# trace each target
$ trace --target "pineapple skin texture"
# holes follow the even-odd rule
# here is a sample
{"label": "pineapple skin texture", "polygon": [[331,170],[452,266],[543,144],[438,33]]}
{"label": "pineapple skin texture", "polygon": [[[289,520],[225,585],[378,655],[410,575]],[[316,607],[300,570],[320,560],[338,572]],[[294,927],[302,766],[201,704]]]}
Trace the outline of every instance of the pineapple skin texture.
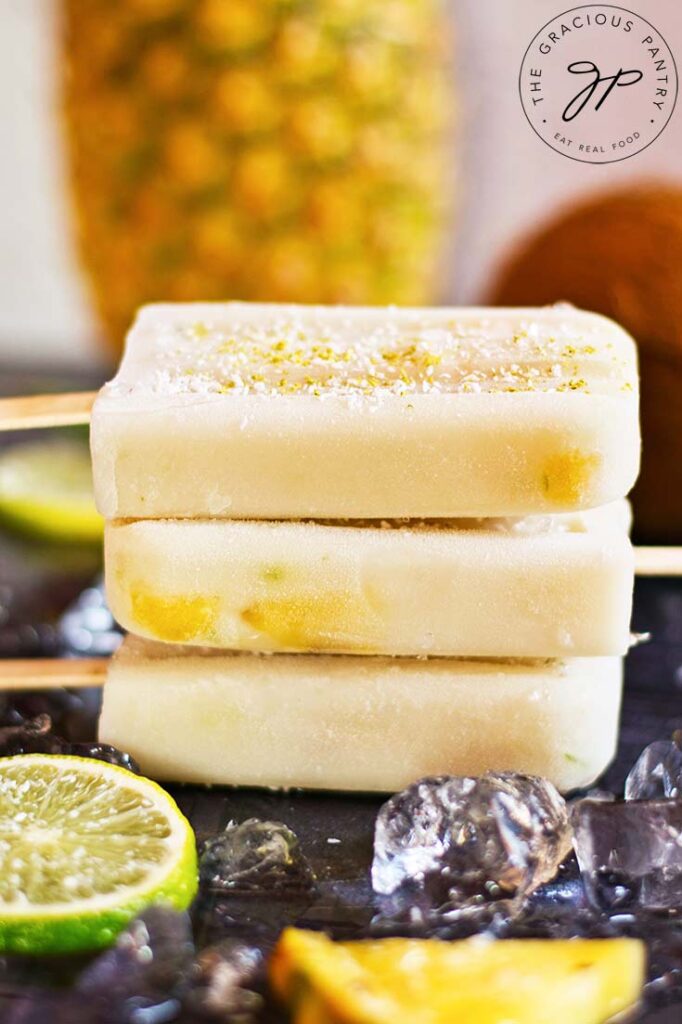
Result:
{"label": "pineapple skin texture", "polygon": [[644,981],[646,955],[643,943],[632,939],[584,940],[513,940],[491,941],[481,936],[454,942],[420,939],[396,939],[335,943],[322,934],[286,929],[270,961],[270,982],[273,990],[290,1011],[293,1024],[453,1024],[601,1024],[638,1002]]}
{"label": "pineapple skin texture", "polygon": [[118,349],[135,309],[145,302],[231,299],[362,304],[424,304],[436,297],[438,256],[453,189],[446,145],[453,126],[454,91],[449,76],[448,29],[442,0],[116,0],[62,0],[63,101],[78,245],[100,319],[110,342]]}

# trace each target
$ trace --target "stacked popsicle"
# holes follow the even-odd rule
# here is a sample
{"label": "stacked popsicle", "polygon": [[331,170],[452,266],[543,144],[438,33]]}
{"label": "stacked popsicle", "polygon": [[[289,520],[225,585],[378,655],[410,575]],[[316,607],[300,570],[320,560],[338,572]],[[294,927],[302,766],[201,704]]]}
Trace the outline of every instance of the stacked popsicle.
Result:
{"label": "stacked popsicle", "polygon": [[562,789],[588,784],[604,769],[614,751],[620,699],[621,659],[628,646],[633,569],[626,495],[637,475],[639,443],[636,357],[632,339],[610,320],[563,306],[537,310],[326,308],[228,303],[149,306],[137,317],[118,376],[100,393],[92,419],[93,462],[99,508],[106,515],[106,582],[113,613],[131,633],[110,669],[100,727],[101,738],[133,753],[147,774],[178,781],[394,791],[421,775],[507,769],[546,775]]}

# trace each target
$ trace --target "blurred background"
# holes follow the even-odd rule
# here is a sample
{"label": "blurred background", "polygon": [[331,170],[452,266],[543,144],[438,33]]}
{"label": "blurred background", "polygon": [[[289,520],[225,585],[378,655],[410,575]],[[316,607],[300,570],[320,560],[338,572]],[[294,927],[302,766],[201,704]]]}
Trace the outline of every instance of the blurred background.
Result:
{"label": "blurred background", "polygon": [[[652,179],[682,185],[682,118],[679,109],[656,144],[630,160],[603,166],[573,163],[548,149],[530,130],[518,101],[517,78],[523,52],[540,25],[564,8],[555,0],[305,0],[0,0],[0,113],[4,142],[0,173],[0,354],[80,365],[99,356],[97,309],[119,330],[127,304],[141,299],[242,294],[256,287],[292,297],[409,301],[431,291],[421,280],[430,274],[431,218],[440,217],[439,200],[451,206],[434,286],[439,298],[468,303],[487,299],[502,262],[548,219],[582,199]],[[676,54],[682,54],[682,6],[678,0],[631,0],[627,6],[653,21]],[[81,218],[80,241],[97,280],[95,290],[85,288],[79,271],[71,193],[76,192]],[[449,78],[443,84],[437,63],[450,56]]]}
{"label": "blurred background", "polygon": [[[565,299],[616,317],[636,336],[641,354],[645,464],[635,495],[635,538],[643,542],[682,542],[682,112],[680,103],[665,131],[647,150],[620,163],[597,165],[569,161],[541,142],[525,120],[518,93],[519,68],[527,45],[543,24],[564,9],[556,0],[137,0],[0,0],[0,111],[3,145],[0,167],[0,392],[7,394],[96,387],[112,370],[133,310],[144,301],[230,298],[361,303],[542,303]],[[92,552],[74,571],[74,595],[97,563],[100,526],[90,503],[86,435],[74,433],[47,449],[37,434],[0,454],[0,516],[22,534],[32,553],[41,537],[61,574],[78,541]],[[650,20],[682,60],[682,4],[677,0],[628,0],[628,7]],[[0,588],[14,575],[27,579],[27,553],[8,548],[0,536]],[[105,613],[91,594],[94,620],[107,632]],[[26,600],[32,609],[45,581]]]}

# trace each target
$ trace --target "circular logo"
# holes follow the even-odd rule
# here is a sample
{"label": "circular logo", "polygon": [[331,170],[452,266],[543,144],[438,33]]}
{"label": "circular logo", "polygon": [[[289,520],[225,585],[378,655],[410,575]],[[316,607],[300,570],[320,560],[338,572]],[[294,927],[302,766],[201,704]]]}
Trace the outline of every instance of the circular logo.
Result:
{"label": "circular logo", "polygon": [[633,156],[647,147],[659,136],[672,116],[678,93],[678,75],[672,52],[658,30],[638,14],[614,5],[591,4],[577,7],[555,17],[536,34],[525,54],[520,71],[519,86],[523,109],[532,128],[548,146],[570,159],[592,163],[611,163]]}

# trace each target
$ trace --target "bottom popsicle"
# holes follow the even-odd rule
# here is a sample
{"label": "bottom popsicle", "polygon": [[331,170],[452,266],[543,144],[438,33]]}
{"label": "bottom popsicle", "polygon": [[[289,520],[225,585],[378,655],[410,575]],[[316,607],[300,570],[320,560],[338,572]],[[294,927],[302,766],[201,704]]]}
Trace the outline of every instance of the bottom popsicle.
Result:
{"label": "bottom popsicle", "polygon": [[304,655],[256,655],[169,646],[128,636],[111,665],[104,691],[99,738],[133,754],[145,774],[162,780],[248,786],[392,792],[427,774],[480,774],[489,769],[522,771],[547,777],[561,790],[588,785],[607,767],[615,749],[621,693],[622,659],[605,657],[531,662]]}

